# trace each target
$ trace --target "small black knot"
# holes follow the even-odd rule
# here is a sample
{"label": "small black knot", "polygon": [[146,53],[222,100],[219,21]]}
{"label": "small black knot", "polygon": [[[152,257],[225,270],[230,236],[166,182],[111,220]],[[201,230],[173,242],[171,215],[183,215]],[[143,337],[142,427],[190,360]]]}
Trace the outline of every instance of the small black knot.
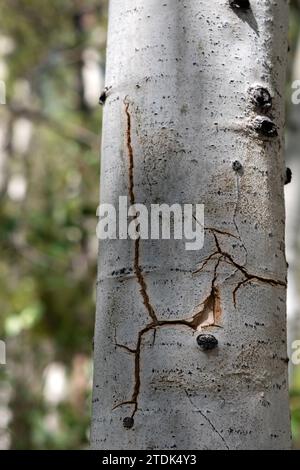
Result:
{"label": "small black knot", "polygon": [[253,127],[258,133],[267,137],[276,137],[278,134],[277,128],[274,122],[269,118],[265,116],[257,116],[253,122]]}
{"label": "small black knot", "polygon": [[251,8],[249,0],[229,0],[230,5],[233,9],[234,8],[242,10],[247,10]]}
{"label": "small black knot", "polygon": [[218,346],[218,341],[213,335],[209,334],[200,334],[197,338],[197,342],[199,346],[202,351],[208,351],[214,349]]}
{"label": "small black knot", "polygon": [[106,87],[102,92],[99,98],[99,103],[100,105],[104,105],[106,101],[107,97],[107,93],[108,89]]}
{"label": "small black knot", "polygon": [[242,176],[243,174],[243,168],[242,164],[238,161],[237,160],[232,163],[232,167],[235,172]]}
{"label": "small black knot", "polygon": [[285,182],[284,184],[286,185],[290,183],[291,183],[292,179],[292,173],[291,169],[287,167],[286,169]]}
{"label": "small black knot", "polygon": [[266,88],[259,86],[255,86],[249,90],[251,96],[251,100],[256,107],[260,109],[265,111],[271,108],[272,106],[272,98],[270,93]]}
{"label": "small black knot", "polygon": [[124,428],[129,429],[131,429],[134,425],[134,421],[133,417],[125,417],[123,420],[123,424]]}

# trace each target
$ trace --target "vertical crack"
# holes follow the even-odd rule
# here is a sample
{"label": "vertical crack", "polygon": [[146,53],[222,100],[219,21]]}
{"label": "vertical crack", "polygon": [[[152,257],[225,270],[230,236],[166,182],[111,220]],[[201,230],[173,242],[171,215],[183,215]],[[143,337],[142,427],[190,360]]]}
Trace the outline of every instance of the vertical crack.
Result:
{"label": "vertical crack", "polygon": [[150,299],[147,290],[147,286],[140,265],[140,238],[138,238],[135,242],[135,247],[134,266],[134,270],[138,283],[140,287],[140,292],[142,296],[143,300],[143,302],[152,321],[152,322],[157,323],[157,319],[155,311],[150,302]]}
{"label": "vertical crack", "polygon": [[140,390],[141,380],[140,374],[141,366],[141,346],[144,335],[155,327],[157,325],[151,323],[139,332],[136,346],[135,350],[128,348],[127,346],[115,343],[117,347],[124,349],[133,354],[134,354],[134,386],[132,395],[130,400],[124,401],[115,405],[112,409],[113,410],[125,405],[133,405],[133,410],[131,416],[133,418],[138,409],[138,398]]}
{"label": "vertical crack", "polygon": [[[132,130],[131,115],[129,109],[129,103],[125,97],[124,101],[125,107],[125,111],[127,124],[126,131],[126,144],[129,162],[128,170],[129,190],[129,197],[131,205],[134,205],[136,200],[135,196],[134,187],[134,155],[132,143]],[[147,291],[147,287],[140,264],[140,236],[135,240],[134,255],[134,272],[136,276],[138,283],[140,287],[140,292],[142,296],[143,302],[150,317],[153,322],[157,322],[157,318],[154,309],[151,304],[149,296]],[[136,226],[138,229],[137,217],[137,213],[135,213],[134,218],[136,222]]]}
{"label": "vertical crack", "polygon": [[135,205],[134,183],[134,159],[132,143],[131,128],[131,115],[129,111],[129,102],[126,101],[127,98],[125,96],[124,102],[125,106],[125,110],[127,122],[126,135],[126,145],[128,153],[129,165],[128,171],[129,181],[129,197],[131,205]]}

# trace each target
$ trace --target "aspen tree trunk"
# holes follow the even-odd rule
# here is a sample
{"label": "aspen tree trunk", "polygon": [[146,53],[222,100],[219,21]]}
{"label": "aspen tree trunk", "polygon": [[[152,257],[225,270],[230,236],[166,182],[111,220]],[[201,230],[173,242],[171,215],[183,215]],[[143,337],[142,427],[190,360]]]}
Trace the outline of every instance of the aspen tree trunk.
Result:
{"label": "aspen tree trunk", "polygon": [[[291,104],[290,108],[287,138],[287,165],[292,169],[292,184],[285,186],[286,216],[286,250],[287,260],[289,264],[288,279],[287,302],[288,324],[288,343],[290,347],[290,353],[293,353],[292,346],[293,341],[298,339],[300,334],[300,310],[299,312],[300,299],[298,285],[298,281],[300,261],[299,247],[300,235],[300,188],[297,183],[300,178],[300,161],[299,157],[300,139],[300,104]],[[292,82],[300,79],[300,34],[299,36],[295,56],[293,61]],[[290,372],[292,373],[292,365],[290,362]],[[297,91],[297,97],[299,98],[300,93]]]}
{"label": "aspen tree trunk", "polygon": [[[285,59],[287,52],[287,1],[258,0],[230,2],[226,0],[110,0],[106,85],[108,89],[104,115],[101,180],[101,203],[112,203],[118,206],[118,197],[127,195],[130,203],[205,204],[205,244],[201,251],[186,251],[184,240],[107,240],[100,243],[95,342],[95,363],[92,428],[92,447],[100,449],[274,449],[290,447],[287,370],[285,297],[286,293],[286,265],[284,248],[283,147]],[[207,350],[197,342],[198,335],[211,334],[219,343],[213,350]]]}

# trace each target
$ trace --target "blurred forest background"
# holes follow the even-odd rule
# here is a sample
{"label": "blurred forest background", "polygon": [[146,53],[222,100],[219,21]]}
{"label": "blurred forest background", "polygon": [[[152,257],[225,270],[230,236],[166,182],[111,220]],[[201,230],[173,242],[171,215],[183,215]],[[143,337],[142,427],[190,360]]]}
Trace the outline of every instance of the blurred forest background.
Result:
{"label": "blurred forest background", "polygon": [[[7,349],[7,366],[0,365],[0,449],[83,449],[88,447],[91,397],[92,365],[92,344],[94,323],[97,244],[95,231],[99,189],[99,156],[101,125],[101,109],[97,102],[104,86],[106,29],[107,25],[107,0],[0,0],[0,79],[6,83],[6,104],[0,106],[0,339],[5,340]],[[287,160],[295,175],[294,182],[287,189],[287,254],[290,267],[290,288],[288,296],[289,326],[289,343],[300,336],[300,257],[299,253],[300,211],[300,106],[291,105],[291,82],[300,77],[300,1],[293,0],[291,8],[289,74],[287,88]],[[295,447],[300,447],[300,366],[290,369],[292,422]]]}

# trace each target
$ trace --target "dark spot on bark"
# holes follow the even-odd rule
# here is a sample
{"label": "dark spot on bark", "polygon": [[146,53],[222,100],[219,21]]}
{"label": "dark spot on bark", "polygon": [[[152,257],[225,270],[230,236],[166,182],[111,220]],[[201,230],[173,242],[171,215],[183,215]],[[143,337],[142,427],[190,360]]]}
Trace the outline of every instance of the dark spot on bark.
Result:
{"label": "dark spot on bark", "polygon": [[254,105],[258,108],[265,111],[271,108],[272,106],[272,98],[270,93],[266,88],[259,86],[255,86],[257,87],[250,88],[249,92],[251,96],[251,100]]}
{"label": "dark spot on bark", "polygon": [[218,341],[213,335],[209,334],[200,334],[197,338],[197,342],[199,346],[202,351],[208,351],[214,349],[218,346]]}
{"label": "dark spot on bark", "polygon": [[245,10],[249,10],[251,8],[249,0],[229,0],[230,6],[235,9]]}
{"label": "dark spot on bark", "polygon": [[235,172],[242,176],[243,174],[243,168],[242,164],[238,161],[237,160],[232,163],[232,167]]}
{"label": "dark spot on bark", "polygon": [[125,417],[123,420],[123,427],[126,429],[131,429],[134,425],[134,421],[133,417]]}
{"label": "dark spot on bark", "polygon": [[104,105],[106,101],[107,97],[107,88],[105,88],[102,92],[99,98],[99,103],[100,105]]}
{"label": "dark spot on bark", "polygon": [[274,122],[269,118],[265,116],[257,116],[253,122],[253,127],[255,131],[264,136],[269,137],[276,137],[278,134],[277,128]]}
{"label": "dark spot on bark", "polygon": [[287,167],[286,169],[285,182],[284,184],[286,185],[290,183],[291,183],[292,179],[292,173],[291,169]]}

